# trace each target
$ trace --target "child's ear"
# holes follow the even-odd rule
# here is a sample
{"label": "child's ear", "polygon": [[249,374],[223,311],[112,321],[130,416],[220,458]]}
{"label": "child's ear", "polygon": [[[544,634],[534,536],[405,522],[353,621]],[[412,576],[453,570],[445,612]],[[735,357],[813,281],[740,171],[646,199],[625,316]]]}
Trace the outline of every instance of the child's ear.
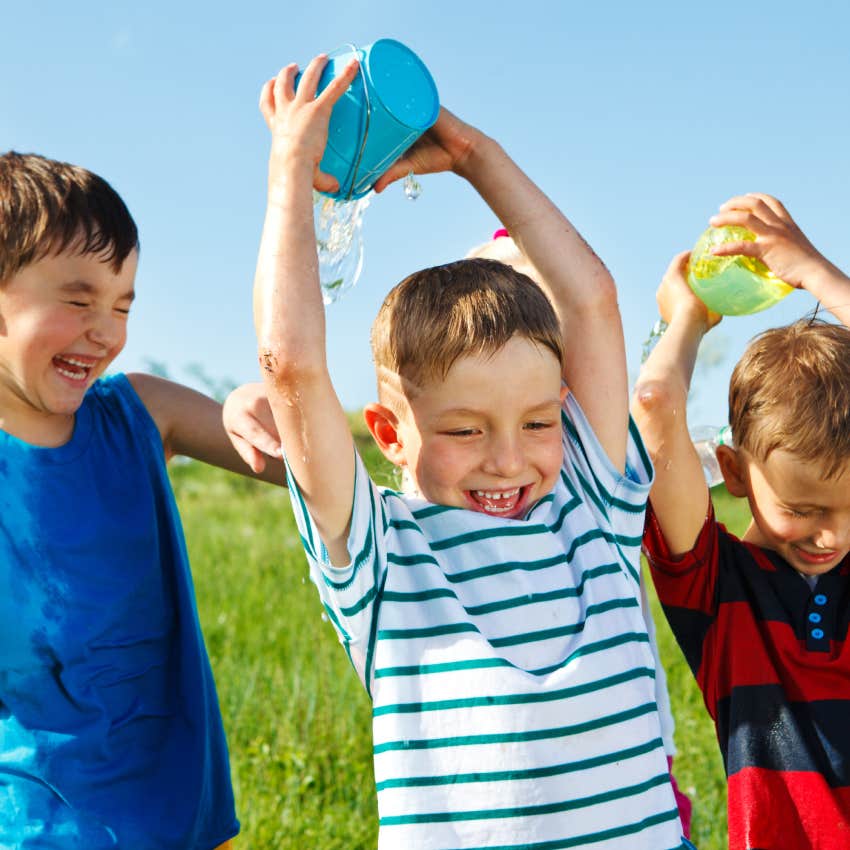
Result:
{"label": "child's ear", "polygon": [[717,447],[716,455],[725,484],[730,494],[737,497],[747,497],[747,490],[743,465],[743,459],[739,452],[730,446],[721,445]]}
{"label": "child's ear", "polygon": [[403,447],[399,433],[399,422],[397,417],[391,409],[379,403],[370,403],[363,410],[366,425],[373,438],[383,454],[390,462],[397,466],[405,466]]}

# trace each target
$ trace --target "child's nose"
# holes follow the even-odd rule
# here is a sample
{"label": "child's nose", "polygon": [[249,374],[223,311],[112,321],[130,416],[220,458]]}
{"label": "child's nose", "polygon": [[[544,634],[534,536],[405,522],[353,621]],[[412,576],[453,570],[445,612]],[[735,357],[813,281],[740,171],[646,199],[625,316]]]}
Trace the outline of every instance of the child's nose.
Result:
{"label": "child's nose", "polygon": [[113,347],[120,342],[125,331],[126,324],[124,319],[113,315],[108,315],[102,314],[94,319],[88,331],[88,338],[98,345],[108,348]]}
{"label": "child's nose", "polygon": [[843,525],[820,527],[815,538],[816,545],[821,548],[838,551],[846,548],[850,548],[850,528]]}
{"label": "child's nose", "polygon": [[497,436],[491,442],[490,449],[487,460],[489,471],[502,477],[509,478],[519,474],[523,468],[523,457],[519,441],[511,435]]}

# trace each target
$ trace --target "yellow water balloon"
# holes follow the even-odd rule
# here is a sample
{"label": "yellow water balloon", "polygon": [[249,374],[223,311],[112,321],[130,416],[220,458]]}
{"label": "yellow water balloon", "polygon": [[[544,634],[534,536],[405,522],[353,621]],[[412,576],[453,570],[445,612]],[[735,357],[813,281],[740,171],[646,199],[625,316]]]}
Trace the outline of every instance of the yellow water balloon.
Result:
{"label": "yellow water balloon", "polygon": [[723,315],[744,315],[758,312],[772,306],[791,292],[793,288],[774,275],[766,265],[758,259],[742,255],[716,256],[711,253],[714,247],[730,241],[755,241],[756,235],[744,227],[730,226],[708,228],[699,238],[691,253],[688,270],[688,283],[694,292],[710,310]]}

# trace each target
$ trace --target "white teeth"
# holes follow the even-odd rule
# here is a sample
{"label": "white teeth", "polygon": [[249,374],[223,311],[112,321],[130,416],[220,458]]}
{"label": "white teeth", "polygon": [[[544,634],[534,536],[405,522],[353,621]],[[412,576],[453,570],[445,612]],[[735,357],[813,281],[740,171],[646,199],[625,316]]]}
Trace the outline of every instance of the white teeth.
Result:
{"label": "white teeth", "polygon": [[506,499],[514,498],[519,492],[520,488],[516,488],[506,491],[489,491],[477,490],[473,491],[476,496],[480,498],[485,498],[493,500]]}
{"label": "white teeth", "polygon": [[59,373],[69,378],[80,381],[84,380],[86,376],[85,374],[81,374],[67,370],[57,366],[56,368]]}
{"label": "white teeth", "polygon": [[57,358],[72,365],[87,369],[91,368],[91,363],[79,360],[75,358],[64,356],[59,355]]}

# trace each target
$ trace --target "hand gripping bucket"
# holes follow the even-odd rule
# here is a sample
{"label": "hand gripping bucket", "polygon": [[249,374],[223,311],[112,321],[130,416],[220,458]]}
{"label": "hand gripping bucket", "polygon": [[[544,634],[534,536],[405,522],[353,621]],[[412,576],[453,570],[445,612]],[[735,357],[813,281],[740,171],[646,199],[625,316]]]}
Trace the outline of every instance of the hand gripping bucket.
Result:
{"label": "hand gripping bucket", "polygon": [[379,39],[361,49],[349,44],[332,53],[319,81],[318,92],[322,91],[334,77],[343,71],[354,54],[360,61],[359,73],[346,92],[335,105],[330,120],[327,146],[320,164],[320,169],[338,178],[339,191],[328,195],[342,201],[364,196],[379,178],[438,118],[439,102],[436,86],[426,66],[408,47],[393,39]]}

